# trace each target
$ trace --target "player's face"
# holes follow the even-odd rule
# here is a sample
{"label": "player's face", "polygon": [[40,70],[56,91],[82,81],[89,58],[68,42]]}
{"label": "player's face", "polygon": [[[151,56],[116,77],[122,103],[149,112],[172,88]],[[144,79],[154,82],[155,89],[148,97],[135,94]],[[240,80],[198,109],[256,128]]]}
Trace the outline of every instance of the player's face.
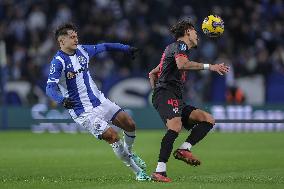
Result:
{"label": "player's face", "polygon": [[197,47],[198,43],[198,38],[197,33],[195,29],[190,29],[189,32],[189,40],[192,44],[193,49],[195,47]]}
{"label": "player's face", "polygon": [[78,42],[78,37],[77,32],[76,32],[73,30],[68,30],[67,33],[68,34],[64,36],[61,43],[63,48],[70,50],[75,50],[77,48]]}

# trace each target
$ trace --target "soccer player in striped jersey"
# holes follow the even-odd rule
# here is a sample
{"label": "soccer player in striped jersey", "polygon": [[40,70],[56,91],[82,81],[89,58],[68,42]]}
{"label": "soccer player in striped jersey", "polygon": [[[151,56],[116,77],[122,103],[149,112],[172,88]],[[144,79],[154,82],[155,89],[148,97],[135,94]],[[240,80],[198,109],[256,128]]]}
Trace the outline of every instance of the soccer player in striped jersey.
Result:
{"label": "soccer player in striped jersey", "polygon": [[[68,109],[71,116],[75,122],[84,127],[93,135],[97,138],[104,140],[110,144],[117,157],[123,161],[126,165],[132,169],[136,176],[136,180],[145,181],[151,178],[145,173],[146,163],[131,151],[135,137],[135,123],[131,117],[116,104],[105,97],[103,93],[98,89],[95,83],[92,79],[88,70],[89,61],[98,54],[105,51],[120,51],[132,56],[137,52],[137,48],[118,43],[105,43],[93,45],[82,45],[78,44],[78,37],[76,29],[73,24],[63,24],[56,29],[55,34],[55,38],[59,44],[60,48],[52,60],[50,66],[50,71],[47,83],[46,94],[51,98]],[[113,128],[113,124],[124,131],[124,141],[120,140],[117,129]]]}

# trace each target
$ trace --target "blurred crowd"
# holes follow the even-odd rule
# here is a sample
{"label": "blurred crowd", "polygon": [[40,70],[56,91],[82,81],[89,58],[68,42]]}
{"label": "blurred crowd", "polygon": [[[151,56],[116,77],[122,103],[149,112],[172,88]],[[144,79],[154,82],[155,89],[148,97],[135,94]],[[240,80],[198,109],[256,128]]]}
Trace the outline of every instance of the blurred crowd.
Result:
{"label": "blurred crowd", "polygon": [[[98,64],[94,64],[97,79],[103,80],[114,72],[126,76],[130,74],[144,74],[147,78],[147,73],[158,64],[165,46],[173,41],[168,28],[179,19],[190,17],[194,22],[199,33],[200,45],[197,49],[192,51],[191,60],[211,63],[224,62],[232,66],[232,71],[227,77],[226,83],[230,87],[235,85],[235,78],[259,74],[265,77],[274,72],[284,73],[284,4],[282,0],[261,0],[255,1],[251,0],[233,1],[222,0],[218,1],[192,0],[148,0],[62,0],[0,0],[0,39],[5,40],[7,48],[8,80],[13,81],[24,80],[28,81],[34,86],[40,86],[43,90],[49,70],[49,63],[58,47],[54,39],[53,31],[59,24],[73,21],[78,28],[79,39],[82,44],[92,44],[102,42],[120,42],[135,46],[141,49],[140,55],[134,61],[121,53],[117,53],[109,55],[103,54],[99,57]],[[225,33],[221,38],[215,39],[206,38],[200,29],[202,20],[210,14],[215,14],[221,16],[225,23]],[[210,75],[206,72],[190,74],[189,84],[189,97],[194,94],[197,99],[199,94],[209,94],[205,92],[211,84]],[[204,95],[200,101],[209,99]]]}

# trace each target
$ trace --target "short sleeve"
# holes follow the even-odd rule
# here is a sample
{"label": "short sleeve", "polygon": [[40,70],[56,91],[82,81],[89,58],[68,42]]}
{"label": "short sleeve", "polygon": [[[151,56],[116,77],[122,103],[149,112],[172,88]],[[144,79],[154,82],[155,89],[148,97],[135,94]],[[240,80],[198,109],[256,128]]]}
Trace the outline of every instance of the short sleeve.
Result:
{"label": "short sleeve", "polygon": [[181,43],[177,44],[174,55],[175,59],[181,56],[188,58],[188,46],[184,43]]}
{"label": "short sleeve", "polygon": [[63,70],[63,66],[61,62],[58,60],[54,58],[51,62],[50,67],[50,69],[47,83],[58,83],[61,76],[62,70]]}

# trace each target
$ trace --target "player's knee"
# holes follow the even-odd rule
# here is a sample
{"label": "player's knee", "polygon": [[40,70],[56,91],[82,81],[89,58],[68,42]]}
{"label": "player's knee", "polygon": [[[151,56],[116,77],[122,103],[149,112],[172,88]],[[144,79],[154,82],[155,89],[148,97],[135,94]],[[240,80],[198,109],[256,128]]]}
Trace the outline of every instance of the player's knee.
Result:
{"label": "player's knee", "polygon": [[215,120],[211,114],[205,113],[201,113],[200,115],[199,113],[198,120],[198,121],[203,122],[207,122],[213,125],[212,126],[216,125],[215,124]]}
{"label": "player's knee", "polygon": [[117,142],[119,139],[118,135],[115,131],[115,133],[112,133],[108,138],[107,142],[111,144]]}
{"label": "player's knee", "polygon": [[178,134],[182,129],[182,123],[180,118],[174,118],[170,120],[167,120],[167,125],[168,129],[170,129],[177,132]]}
{"label": "player's knee", "polygon": [[119,139],[118,133],[112,129],[111,128],[109,129],[104,133],[103,132],[102,139],[104,140],[110,144],[111,144],[118,141]]}
{"label": "player's knee", "polygon": [[117,133],[115,132],[111,137],[111,141],[109,142],[113,143],[119,141],[119,138]]}
{"label": "player's knee", "polygon": [[205,122],[207,122],[211,124],[212,124],[213,127],[215,124],[215,120],[211,114],[206,114]]}
{"label": "player's knee", "polygon": [[215,124],[215,120],[211,114],[207,122],[211,123],[213,127]]}
{"label": "player's knee", "polygon": [[182,127],[175,127],[171,129],[175,131],[178,133],[180,133],[182,129]]}

